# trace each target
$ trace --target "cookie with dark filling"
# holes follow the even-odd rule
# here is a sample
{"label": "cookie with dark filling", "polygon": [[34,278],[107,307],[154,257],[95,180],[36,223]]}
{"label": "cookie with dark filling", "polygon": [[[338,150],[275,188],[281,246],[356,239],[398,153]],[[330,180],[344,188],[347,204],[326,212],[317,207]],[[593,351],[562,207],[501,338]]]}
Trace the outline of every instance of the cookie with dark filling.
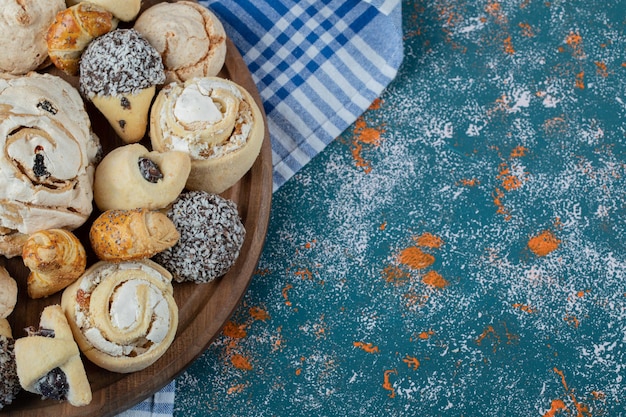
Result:
{"label": "cookie with dark filling", "polygon": [[14,347],[15,342],[12,336],[11,329],[6,319],[0,317],[0,376],[2,383],[0,383],[0,410],[6,405],[11,404],[21,389],[16,370]]}
{"label": "cookie with dark filling", "polygon": [[42,313],[38,330],[33,327],[27,329],[28,336],[15,340],[15,353],[17,373],[21,387],[27,391],[41,395],[43,399],[51,399],[59,401],[66,401],[75,406],[81,406],[88,405],[92,398],[92,393],[80,355],[78,347],[72,336],[71,329],[60,305],[52,305],[45,308]]}

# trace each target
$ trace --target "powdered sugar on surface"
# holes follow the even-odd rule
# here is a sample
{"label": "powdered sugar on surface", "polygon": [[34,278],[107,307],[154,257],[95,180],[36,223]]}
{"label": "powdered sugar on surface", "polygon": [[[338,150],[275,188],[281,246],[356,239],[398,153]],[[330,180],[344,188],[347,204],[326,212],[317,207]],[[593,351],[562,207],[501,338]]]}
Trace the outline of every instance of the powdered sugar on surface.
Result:
{"label": "powdered sugar on surface", "polygon": [[589,2],[469,1],[437,0],[430,2],[403,2],[406,59],[397,79],[376,103],[347,131],[275,194],[268,240],[250,291],[218,340],[177,382],[177,398],[187,411],[194,403],[199,412],[245,416],[298,415],[345,416],[626,416],[626,340],[625,161],[624,89],[626,37],[614,6],[591,7]]}

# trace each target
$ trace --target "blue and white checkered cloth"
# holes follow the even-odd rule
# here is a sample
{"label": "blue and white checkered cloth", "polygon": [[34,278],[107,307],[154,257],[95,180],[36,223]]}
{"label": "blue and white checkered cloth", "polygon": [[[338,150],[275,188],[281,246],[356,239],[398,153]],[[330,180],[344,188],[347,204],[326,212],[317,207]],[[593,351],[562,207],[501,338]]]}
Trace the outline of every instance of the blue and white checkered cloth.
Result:
{"label": "blue and white checkered cloth", "polygon": [[[240,51],[251,72],[262,99],[267,118],[272,146],[274,189],[275,191],[356,120],[381,93],[395,76],[403,58],[401,10],[401,0],[200,0],[199,2],[213,11],[221,20],[229,36]],[[152,397],[119,415],[125,417],[159,417],[173,415],[175,385],[175,380]]]}

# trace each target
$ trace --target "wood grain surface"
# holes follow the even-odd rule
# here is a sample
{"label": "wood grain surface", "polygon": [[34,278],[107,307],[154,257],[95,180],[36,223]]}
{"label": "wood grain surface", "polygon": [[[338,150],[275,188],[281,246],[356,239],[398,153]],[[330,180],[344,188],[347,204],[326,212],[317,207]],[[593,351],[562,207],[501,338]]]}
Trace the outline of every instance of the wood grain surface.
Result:
{"label": "wood grain surface", "polygon": [[[213,340],[239,303],[252,278],[263,247],[268,226],[272,194],[272,177],[271,146],[266,122],[264,142],[260,154],[252,168],[241,180],[221,195],[236,202],[246,230],[246,237],[237,262],[226,275],[208,284],[174,283],[174,295],[179,308],[179,325],[176,338],[167,352],[156,363],[144,370],[130,374],[117,374],[102,369],[83,359],[93,393],[93,399],[90,405],[83,407],[74,407],[68,404],[49,400],[41,400],[39,396],[22,391],[13,403],[0,411],[2,416],[109,416],[121,412],[146,398],[167,384],[186,368]],[[45,306],[61,302],[59,293],[44,299],[32,300],[27,297],[25,277],[29,274],[19,257],[6,260],[0,257],[13,277],[18,281],[19,295],[18,302],[9,319],[15,339],[25,336],[24,328],[28,326],[38,326],[40,314]],[[220,76],[230,79],[247,89],[264,111],[258,92],[249,71],[234,44],[229,39],[225,65]],[[92,105],[87,104],[94,130],[102,141],[105,152],[121,143],[108,124]],[[98,213],[94,212],[89,221],[76,231],[88,250],[88,227]],[[89,265],[96,260],[92,252],[88,254]],[[147,8],[158,1],[145,1],[143,7]],[[75,84],[77,80],[68,80]]]}

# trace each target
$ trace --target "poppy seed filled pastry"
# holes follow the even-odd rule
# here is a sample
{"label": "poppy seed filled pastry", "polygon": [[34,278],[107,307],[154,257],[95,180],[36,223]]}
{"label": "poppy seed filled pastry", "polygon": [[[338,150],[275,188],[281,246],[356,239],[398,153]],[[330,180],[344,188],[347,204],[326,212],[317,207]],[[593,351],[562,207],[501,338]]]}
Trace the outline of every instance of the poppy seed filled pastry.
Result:
{"label": "poppy seed filled pastry", "polygon": [[159,265],[147,259],[114,263],[101,260],[89,268],[80,279],[65,289],[62,295],[62,305],[79,348],[90,361],[99,366],[112,372],[127,373],[138,371],[150,366],[164,354],[174,339],[178,325],[178,308],[174,299],[170,273]]}
{"label": "poppy seed filled pastry", "polygon": [[191,171],[187,180],[186,187],[191,190],[199,190],[219,194],[238,182],[252,166],[260,152],[265,130],[262,112],[248,91],[235,82],[217,77],[201,77],[188,80],[183,84],[170,83],[159,92],[152,107],[150,117],[150,137],[153,148],[158,151],[178,150],[188,152],[191,157]]}
{"label": "poppy seed filled pastry", "polygon": [[47,307],[42,311],[39,325],[39,329],[31,328],[27,329],[29,335],[15,340],[15,353],[18,377],[22,388],[30,392],[42,395],[42,397],[62,401],[66,401],[75,406],[81,406],[88,405],[92,399],[92,393],[80,355],[78,347],[74,340],[67,320],[60,305],[56,304]]}
{"label": "poppy seed filled pastry", "polygon": [[191,168],[190,156],[187,152],[174,151],[162,152],[150,151],[141,144],[136,143],[117,147],[106,155],[96,168],[94,184],[94,200],[98,208],[102,211],[114,209],[128,210],[137,208],[158,209],[164,208],[172,202],[183,190]]}
{"label": "poppy seed filled pastry", "polygon": [[0,78],[0,180],[0,254],[10,257],[20,255],[26,236],[36,231],[55,228],[75,229],[87,220],[93,209],[93,177],[100,150],[99,140],[92,130],[90,120],[79,92],[60,77],[32,72],[25,76],[16,77],[6,76]]}

